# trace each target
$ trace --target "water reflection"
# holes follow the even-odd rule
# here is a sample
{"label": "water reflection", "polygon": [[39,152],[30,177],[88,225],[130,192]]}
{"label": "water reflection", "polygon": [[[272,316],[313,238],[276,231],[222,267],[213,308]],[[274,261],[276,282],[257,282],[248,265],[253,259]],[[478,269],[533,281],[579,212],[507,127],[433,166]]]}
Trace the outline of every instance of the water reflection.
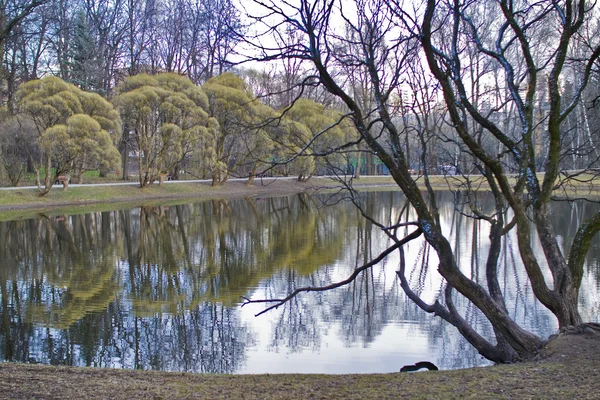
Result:
{"label": "water reflection", "polygon": [[[89,366],[225,373],[266,372],[390,372],[426,358],[445,369],[480,365],[483,361],[449,326],[417,309],[402,293],[394,273],[398,260],[394,256],[359,277],[354,283],[334,291],[302,295],[269,314],[254,319],[261,306],[239,307],[241,297],[280,297],[303,285],[324,285],[345,278],[353,269],[375,256],[389,244],[378,228],[361,217],[351,203],[339,202],[334,206],[322,206],[326,197],[302,195],[289,197],[216,201],[166,207],[151,207],[67,216],[43,216],[32,220],[0,222],[0,289],[2,297],[0,339],[0,358],[17,361]],[[534,298],[514,250],[512,237],[503,242],[502,275],[508,305],[517,321],[545,336],[557,329],[554,319]],[[487,246],[485,225],[454,211],[462,202],[448,194],[440,194],[439,206],[465,272],[482,279]],[[414,242],[407,250],[412,286],[431,301],[444,285],[435,272],[436,259],[425,244]],[[398,192],[365,194],[363,208],[386,224],[414,217]],[[597,241],[589,253],[582,289],[581,306],[586,320],[598,320],[599,247]],[[574,233],[574,223],[598,210],[591,203],[555,204],[556,223],[567,244]],[[463,314],[483,335],[491,336],[493,332],[470,303],[456,299]]]}

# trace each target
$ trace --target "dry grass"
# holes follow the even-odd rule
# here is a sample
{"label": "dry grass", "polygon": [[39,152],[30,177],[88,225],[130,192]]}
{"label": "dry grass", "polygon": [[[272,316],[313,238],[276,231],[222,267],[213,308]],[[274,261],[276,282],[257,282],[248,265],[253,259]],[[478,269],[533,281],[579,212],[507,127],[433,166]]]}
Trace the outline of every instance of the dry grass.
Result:
{"label": "dry grass", "polygon": [[[554,357],[546,361],[459,370],[409,373],[355,375],[302,375],[296,374],[274,375],[203,375],[199,374],[45,366],[5,363],[0,365],[0,397],[14,399],[151,399],[503,399],[597,399],[600,389],[598,353],[593,357],[579,359],[567,357],[561,362]],[[577,339],[583,342],[585,348],[590,339],[582,335]]]}

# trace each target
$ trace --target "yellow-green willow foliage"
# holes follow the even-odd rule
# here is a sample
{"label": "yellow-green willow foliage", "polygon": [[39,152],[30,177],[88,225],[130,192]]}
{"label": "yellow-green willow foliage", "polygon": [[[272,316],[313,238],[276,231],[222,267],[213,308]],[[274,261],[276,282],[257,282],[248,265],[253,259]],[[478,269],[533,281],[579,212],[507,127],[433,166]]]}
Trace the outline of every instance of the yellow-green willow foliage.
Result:
{"label": "yellow-green willow foliage", "polygon": [[226,73],[209,80],[202,86],[209,99],[209,114],[219,121],[219,129],[215,133],[211,167],[213,184],[223,184],[233,172],[253,177],[259,168],[269,162],[273,145],[269,133],[269,122],[275,115],[274,111],[257,100],[242,79],[230,73]]}
{"label": "yellow-green willow foliage", "polygon": [[[326,159],[329,165],[341,164],[345,163],[340,156],[338,149],[345,141],[347,134],[346,129],[349,125],[342,120],[342,115],[330,109],[319,103],[304,98],[298,100],[288,109],[283,112],[284,119],[287,123],[287,135],[282,137],[283,142],[287,145],[288,150],[300,155],[296,159],[310,159],[302,161],[296,161],[297,165],[299,180],[306,180],[315,173],[319,162]],[[313,159],[317,154],[319,158]]]}
{"label": "yellow-green willow foliage", "polygon": [[208,106],[208,100],[202,89],[192,83],[188,78],[172,73],[163,73],[154,76],[146,74],[141,74],[127,78],[119,87],[115,103],[133,139],[139,167],[139,180],[142,187],[151,184],[169,171],[178,170],[184,159],[201,150],[201,146],[217,127],[216,121],[210,118],[205,110]]}
{"label": "yellow-green willow foliage", "polygon": [[[65,82],[57,77],[47,77],[42,79],[30,81],[21,85],[18,94],[18,110],[20,115],[33,121],[37,134],[39,149],[39,159],[35,165],[38,185],[41,195],[47,194],[58,176],[74,173],[78,178],[84,170],[107,169],[119,168],[120,155],[115,146],[116,141],[120,134],[121,122],[119,116],[110,103],[97,94],[85,92],[73,85]],[[44,190],[41,189],[39,173],[45,169]],[[55,176],[50,176],[53,170]]]}

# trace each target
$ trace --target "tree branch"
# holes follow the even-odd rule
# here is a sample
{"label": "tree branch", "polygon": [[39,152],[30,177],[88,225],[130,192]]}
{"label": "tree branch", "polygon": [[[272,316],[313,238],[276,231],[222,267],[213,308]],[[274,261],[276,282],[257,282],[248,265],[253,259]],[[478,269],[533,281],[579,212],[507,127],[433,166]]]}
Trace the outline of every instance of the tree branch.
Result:
{"label": "tree branch", "polygon": [[276,303],[255,314],[255,316],[261,315],[273,309],[276,309],[294,298],[299,294],[305,292],[319,292],[326,291],[344,286],[354,281],[358,275],[377,264],[387,257],[391,253],[410,241],[416,239],[422,232],[418,229],[416,230],[388,248],[377,257],[373,259],[369,262],[355,269],[353,273],[346,279],[329,285],[317,287],[303,287],[295,290],[284,298],[278,299],[265,299],[253,300],[246,297],[242,297],[244,300],[242,307],[251,303]]}

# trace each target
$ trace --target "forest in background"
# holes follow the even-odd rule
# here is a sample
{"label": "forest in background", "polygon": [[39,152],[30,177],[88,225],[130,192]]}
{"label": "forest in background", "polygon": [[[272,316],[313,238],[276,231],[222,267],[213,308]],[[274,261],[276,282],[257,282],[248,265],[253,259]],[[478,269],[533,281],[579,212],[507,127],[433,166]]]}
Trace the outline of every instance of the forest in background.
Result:
{"label": "forest in background", "polygon": [[[41,186],[51,187],[59,176],[69,175],[83,183],[83,172],[94,169],[102,176],[113,173],[124,179],[137,178],[142,186],[164,179],[179,179],[181,170],[193,177],[212,178],[214,183],[225,183],[230,176],[253,178],[256,174],[295,175],[302,181],[315,174],[374,175],[389,172],[374,153],[358,140],[359,136],[349,120],[346,105],[318,84],[314,67],[303,58],[291,57],[264,63],[240,63],[255,38],[252,17],[230,0],[192,1],[142,0],[69,0],[29,1],[17,0],[3,4],[4,35],[0,35],[2,65],[0,71],[0,98],[5,108],[0,138],[3,169],[0,175],[5,184],[17,185],[26,173],[48,175],[37,178]],[[388,100],[393,121],[403,133],[402,143],[411,172],[451,175],[483,173],[483,166],[462,147],[448,119],[439,86],[434,85],[424,64],[416,62],[403,71]],[[71,84],[55,90],[94,93],[112,103],[119,115],[113,114],[111,128],[79,120],[79,136],[70,129],[45,131],[56,124],[74,127],[75,121],[66,122],[75,114],[89,114],[85,106],[54,107],[45,121],[39,121],[40,109],[31,105],[32,97],[54,96],[57,92],[41,90],[25,101],[26,89],[19,90],[25,82],[53,76]],[[571,148],[565,149],[563,167],[566,171],[596,167],[599,151],[598,72],[590,74],[591,82],[574,112],[567,119],[563,133]],[[508,130],[519,130],[518,112],[499,106],[508,87],[503,84],[501,71],[471,57],[470,80],[477,105]],[[363,107],[376,104],[367,69],[348,61],[336,68],[336,76]],[[535,141],[538,169],[542,171],[549,140],[542,124],[549,108],[547,81],[539,78],[534,101],[537,124]],[[272,39],[276,47],[290,48],[302,42],[299,31],[283,25]],[[359,51],[360,41],[349,25],[342,29],[344,46],[339,47],[340,56]],[[564,97],[572,96],[581,72],[573,68],[562,82]],[[112,145],[105,135],[90,148],[85,148],[82,130],[110,136]],[[123,94],[133,89],[149,89],[141,96]],[[536,41],[550,40],[543,28],[536,35]],[[151,75],[171,73],[170,78],[157,79]],[[485,17],[492,24],[495,16],[491,13]],[[231,71],[241,80],[230,75],[218,76]],[[517,172],[517,165],[511,165],[510,172]],[[118,161],[113,145],[122,156]],[[45,98],[43,108],[53,101]],[[181,98],[174,102],[174,92]],[[420,151],[424,142],[427,152]]]}

